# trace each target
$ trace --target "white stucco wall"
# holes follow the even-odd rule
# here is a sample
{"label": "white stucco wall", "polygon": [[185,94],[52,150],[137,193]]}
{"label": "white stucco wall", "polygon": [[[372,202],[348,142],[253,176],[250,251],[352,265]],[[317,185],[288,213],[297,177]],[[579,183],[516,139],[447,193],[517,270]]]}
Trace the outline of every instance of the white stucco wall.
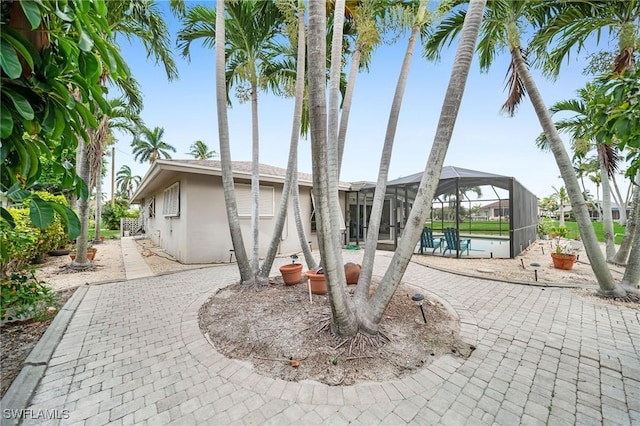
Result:
{"label": "white stucco wall", "polygon": [[[189,264],[229,262],[232,244],[227,219],[221,178],[217,176],[194,174],[182,174],[179,179],[180,185],[180,216],[171,218],[163,216],[163,192],[155,193],[156,212],[155,216],[147,220],[147,233],[149,238],[181,262]],[[260,257],[265,257],[275,225],[275,218],[282,194],[282,185],[264,182],[262,186],[270,186],[274,188],[274,216],[262,216],[260,220],[259,233]],[[287,255],[301,251],[296,229],[292,205],[289,206],[278,254]],[[301,213],[308,239],[311,243],[314,250],[318,249],[316,234],[311,232],[310,218],[312,210],[310,193],[312,188],[300,187]],[[251,235],[251,221],[250,216],[240,218],[242,232],[247,255],[251,257],[252,246]],[[345,203],[342,194],[341,204]]]}

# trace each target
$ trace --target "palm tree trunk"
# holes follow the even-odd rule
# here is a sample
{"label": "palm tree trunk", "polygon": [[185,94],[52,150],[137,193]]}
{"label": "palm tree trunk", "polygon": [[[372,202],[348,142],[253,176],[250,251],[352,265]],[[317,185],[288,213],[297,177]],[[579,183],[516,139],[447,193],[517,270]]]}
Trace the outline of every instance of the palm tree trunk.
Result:
{"label": "palm tree trunk", "polygon": [[[631,234],[632,243],[630,244],[631,248],[629,252],[629,257],[621,284],[628,293],[636,292],[634,294],[638,294],[637,288],[640,288],[640,228],[635,223],[640,212],[640,206],[636,203],[634,206],[633,217],[634,215],[634,223]],[[638,188],[636,185],[636,193],[638,192]]]}
{"label": "palm tree trunk", "polygon": [[[87,257],[89,218],[89,191],[86,197],[78,197],[78,215],[80,223],[80,233],[76,240],[76,257],[71,266],[82,269],[91,266]],[[83,180],[88,188],[91,174],[89,159],[88,145],[83,139],[78,140],[77,162],[76,167],[78,177]],[[93,129],[89,129],[88,132],[91,137],[93,133]]]}
{"label": "palm tree trunk", "polygon": [[95,217],[94,236],[93,243],[96,244],[101,242],[100,236],[101,226],[102,202],[102,178],[101,173],[96,182],[96,195],[95,199],[96,203],[95,212]]}
{"label": "palm tree trunk", "polygon": [[[376,251],[380,224],[386,191],[389,168],[400,110],[407,82],[420,25],[417,24],[413,26],[397,83],[391,109],[381,157],[378,177],[374,195],[367,234],[367,240],[371,244],[366,244],[362,267],[355,293],[355,302],[358,309],[365,306],[368,298]],[[425,0],[420,2],[420,9],[423,14],[426,7]]]}
{"label": "palm tree trunk", "polygon": [[599,294],[610,297],[624,297],[626,293],[613,279],[599,245],[590,219],[586,203],[580,189],[570,158],[565,149],[563,143],[554,125],[549,112],[545,105],[529,70],[521,55],[519,47],[511,51],[517,71],[522,79],[554,156],[566,188],[586,252],[599,285]]}
{"label": "palm tree trunk", "polygon": [[339,58],[341,47],[344,0],[335,2],[333,52],[338,51],[337,55],[332,54],[332,69],[330,83],[330,103],[334,117],[330,121],[335,127],[328,126],[334,136],[327,137],[326,78],[325,68],[326,62],[326,7],[324,1],[315,0],[309,2],[309,26],[308,51],[309,68],[308,77],[311,145],[312,152],[313,186],[316,205],[316,215],[318,227],[318,239],[332,311],[332,328],[339,336],[351,336],[357,333],[357,323],[350,299],[346,291],[346,282],[339,245],[339,238],[335,235],[339,233],[335,209],[339,209],[337,183],[337,115],[336,70],[338,79],[340,69]]}
{"label": "palm tree trunk", "polygon": [[[300,7],[298,13],[298,38],[297,61],[294,110],[289,152],[289,156],[285,180],[283,186],[282,195],[271,241],[259,275],[259,279],[267,278],[272,267],[276,252],[280,242],[286,216],[289,198],[293,185],[297,186],[297,163],[298,144],[300,133],[305,81],[305,39],[304,8]],[[306,242],[302,247],[307,246]]]}
{"label": "palm tree trunk", "polygon": [[[640,217],[640,171],[636,175],[632,198],[632,202],[633,208],[627,220],[625,234],[622,242],[614,258],[613,263],[623,265],[627,263],[627,260],[630,256],[630,252],[632,248],[638,217]],[[640,242],[636,239],[636,245],[640,244]]]}
{"label": "palm tree trunk", "polygon": [[431,214],[432,202],[438,185],[443,164],[451,139],[470,68],[481,23],[486,0],[471,0],[469,4],[446,93],[432,147],[414,203],[405,226],[404,234],[378,289],[369,301],[369,309],[357,311],[360,329],[372,333],[376,333],[385,310],[400,282],[413,253],[427,218]]}
{"label": "palm tree trunk", "polygon": [[616,180],[615,176],[612,176],[612,179],[614,190],[612,193],[613,200],[615,201],[619,208],[619,218],[618,223],[622,226],[626,226],[627,220],[627,216],[626,212],[627,206],[627,200],[622,197],[619,187]]}
{"label": "palm tree trunk", "polygon": [[298,180],[297,173],[294,173],[292,181],[292,202],[294,210],[294,216],[297,233],[301,249],[303,253],[307,267],[311,270],[315,270],[318,268],[318,264],[313,256],[311,249],[309,246],[308,239],[303,225],[300,208],[300,202]]}
{"label": "palm tree trunk", "polygon": [[346,89],[342,104],[342,110],[338,134],[338,170],[340,176],[342,162],[344,153],[344,148],[350,112],[358,71],[360,65],[361,49],[360,43],[358,43],[352,57],[351,67]]}
{"label": "palm tree trunk", "polygon": [[260,196],[259,157],[258,99],[258,90],[257,83],[251,83],[252,115],[252,176],[251,183],[252,205],[251,227],[252,239],[252,255],[251,266],[254,274],[257,275],[259,270],[259,215],[260,209],[259,202]]}
{"label": "palm tree trunk", "polygon": [[[215,50],[216,84],[216,99],[221,162],[222,176],[226,210],[233,247],[241,277],[242,283],[253,283],[255,278],[247,256],[242,236],[235,195],[231,159],[227,111],[227,100],[225,78],[225,50],[221,48]],[[225,46],[225,39],[224,0],[218,0],[216,12],[216,46]]]}
{"label": "palm tree trunk", "polygon": [[597,147],[598,155],[602,176],[601,180],[603,196],[603,231],[604,235],[606,260],[611,263],[616,253],[614,235],[613,221],[611,207],[611,191],[607,165],[604,157],[606,154],[602,146],[598,145]]}

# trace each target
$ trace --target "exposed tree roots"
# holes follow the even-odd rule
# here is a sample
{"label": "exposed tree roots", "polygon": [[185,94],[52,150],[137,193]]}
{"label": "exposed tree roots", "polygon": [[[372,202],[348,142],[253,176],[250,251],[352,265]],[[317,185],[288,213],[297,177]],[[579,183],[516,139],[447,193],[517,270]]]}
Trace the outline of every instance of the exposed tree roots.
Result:
{"label": "exposed tree roots", "polygon": [[349,348],[346,352],[347,359],[351,360],[356,359],[369,358],[373,356],[371,352],[376,352],[391,340],[381,331],[374,335],[359,332],[354,336],[345,338],[338,336],[331,331],[331,317],[326,317],[318,324],[317,332],[330,332],[334,339],[339,342],[332,350],[337,350],[342,347]]}
{"label": "exposed tree roots", "polygon": [[97,269],[97,266],[91,263],[85,264],[78,264],[74,262],[60,269],[57,273],[60,274],[77,273],[79,272],[92,271]]}

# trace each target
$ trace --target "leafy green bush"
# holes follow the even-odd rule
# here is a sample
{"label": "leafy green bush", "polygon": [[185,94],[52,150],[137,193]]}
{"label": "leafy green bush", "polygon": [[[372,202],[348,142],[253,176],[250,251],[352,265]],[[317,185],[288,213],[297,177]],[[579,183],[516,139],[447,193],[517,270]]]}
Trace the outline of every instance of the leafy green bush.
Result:
{"label": "leafy green bush", "polygon": [[110,204],[103,206],[102,213],[102,220],[105,227],[110,230],[120,230],[120,218],[131,217],[133,218],[138,217],[139,212],[136,210],[130,210],[128,201],[119,199],[113,206]]}
{"label": "leafy green bush", "polygon": [[[26,200],[20,208],[7,208],[15,223],[15,228],[11,228],[6,222],[0,223],[0,242],[2,246],[0,253],[0,264],[3,276],[12,272],[18,271],[30,263],[35,257],[65,245],[68,241],[66,233],[61,218],[56,214],[50,226],[44,229],[37,228],[32,222],[29,216],[29,208],[30,200]],[[42,192],[38,192],[39,197],[47,201],[54,201],[64,205],[68,204],[63,196],[56,196]]]}
{"label": "leafy green bush", "polygon": [[14,273],[9,276],[0,278],[1,296],[0,318],[2,322],[18,320],[22,320],[35,317],[46,312],[47,307],[55,304],[58,297],[56,293],[52,292],[46,283],[38,280],[35,276],[35,271],[31,270],[28,274],[24,273]]}

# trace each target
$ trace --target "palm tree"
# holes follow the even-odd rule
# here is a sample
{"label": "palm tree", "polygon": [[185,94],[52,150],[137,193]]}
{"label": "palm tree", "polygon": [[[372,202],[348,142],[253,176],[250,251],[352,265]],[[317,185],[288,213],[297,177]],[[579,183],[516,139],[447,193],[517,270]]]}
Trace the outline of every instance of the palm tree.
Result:
{"label": "palm tree", "polygon": [[[598,155],[596,160],[583,164],[581,171],[589,172],[595,169],[598,173],[589,177],[596,185],[598,199],[600,183],[603,191],[602,206],[603,220],[603,225],[606,248],[606,255],[607,261],[611,262],[616,254],[612,213],[611,208],[611,189],[610,182],[616,173],[620,159],[615,148],[610,145],[598,143],[593,135],[597,134],[597,117],[601,112],[596,106],[594,109],[595,85],[589,83],[586,87],[578,90],[578,99],[561,101],[553,105],[550,109],[552,113],[563,112],[572,112],[575,116],[556,122],[556,128],[560,131],[570,132],[575,157],[580,158],[584,157],[588,151],[595,147]],[[538,140],[538,146],[544,147],[547,140]]]}
{"label": "palm tree", "polygon": [[[245,250],[237,208],[232,171],[227,110],[227,95],[225,73],[225,49],[215,49],[216,89],[216,103],[223,186],[226,210],[234,252],[236,256],[242,283],[250,283],[254,281],[254,275]],[[225,0],[218,0],[216,7],[214,34],[215,34],[215,45],[222,47],[225,43]],[[209,28],[207,34],[212,33]]]}
{"label": "palm tree", "polygon": [[[338,207],[335,202],[334,185],[338,178],[337,161],[337,136],[331,124],[327,127],[326,87],[324,71],[320,65],[325,63],[325,7],[318,2],[311,2],[309,10],[309,98],[313,167],[313,184],[315,193],[319,243],[329,290],[332,312],[332,330],[340,336],[352,337],[359,332],[377,335],[381,318],[398,285],[421,233],[423,227],[416,224],[424,223],[430,211],[430,204],[436,189],[445,155],[452,132],[468,73],[485,2],[472,0],[467,21],[462,32],[462,38],[455,61],[433,147],[416,200],[412,209],[403,238],[380,285],[372,298],[352,302],[346,295],[346,287],[341,253],[336,247],[335,238],[339,225],[335,219]],[[334,92],[330,96],[329,123],[336,123],[337,109],[335,104],[335,92],[337,87],[334,82],[329,88]],[[340,20],[338,16],[334,19],[334,31],[339,31]],[[335,44],[331,48],[335,59],[340,47]],[[341,2],[336,2],[336,10],[342,10]],[[332,70],[331,77],[335,77],[335,70]],[[328,136],[327,128],[333,133]]]}
{"label": "palm tree", "polygon": [[[426,1],[421,0],[417,9],[407,8],[401,11],[415,19],[409,25],[411,30],[404,58],[399,75],[389,117],[380,163],[378,177],[374,194],[367,233],[367,241],[374,242],[378,241],[379,231],[387,185],[388,175],[395,135],[404,93],[418,36],[421,30],[431,21]],[[364,303],[368,298],[375,257],[377,243],[366,244],[362,268],[356,293],[356,303]],[[344,110],[342,119],[344,120]]]}
{"label": "palm tree", "polygon": [[[532,40],[532,46],[545,54],[545,71],[551,75],[555,76],[559,74],[562,63],[574,48],[579,52],[585,45],[586,41],[596,35],[598,43],[603,32],[618,42],[618,51],[610,67],[611,73],[620,74],[626,70],[631,70],[635,67],[634,55],[637,44],[637,32],[640,16],[640,1],[636,0],[620,1],[568,2],[555,1],[563,6],[545,24]],[[553,40],[558,40],[556,46],[547,54],[548,47]]]}
{"label": "palm tree", "polygon": [[129,165],[123,165],[117,173],[116,176],[116,184],[118,189],[122,194],[126,194],[126,198],[130,199],[135,187],[139,185],[141,181],[141,177],[137,175],[134,175]]}
{"label": "palm tree", "polygon": [[152,130],[143,125],[139,130],[139,134],[133,140],[131,144],[133,149],[134,159],[142,164],[146,161],[153,163],[156,159],[161,158],[170,159],[171,157],[170,152],[176,152],[175,147],[163,141],[164,129],[160,127],[156,127]]}
{"label": "palm tree", "polygon": [[558,189],[552,186],[555,192],[554,192],[553,196],[557,202],[559,214],[559,226],[564,228],[565,224],[565,207],[570,201],[567,195],[567,191],[566,191],[565,187],[561,187]]}
{"label": "palm tree", "polygon": [[[277,71],[272,74],[272,69],[269,65],[273,60],[274,45],[283,21],[275,2],[262,0],[258,1],[232,2],[225,7],[226,29],[224,42],[226,58],[225,82],[227,90],[227,97],[232,86],[236,86],[236,93],[241,101],[251,101],[252,113],[252,176],[251,180],[252,206],[251,224],[252,246],[251,268],[255,277],[259,272],[259,144],[258,95],[259,90],[270,90],[277,94],[283,93],[280,84],[281,76]],[[207,47],[219,46],[216,42],[217,31],[213,24],[218,14],[205,6],[194,6],[188,10],[183,21],[183,27],[178,34],[178,46],[182,51],[183,56],[188,57],[191,43],[198,39],[203,39],[203,44]]]}
{"label": "palm tree", "polygon": [[[599,294],[605,297],[624,297],[627,292],[614,281],[595,235],[587,207],[569,156],[540,94],[529,68],[521,38],[521,29],[526,25],[537,27],[550,12],[549,5],[544,2],[514,2],[506,0],[489,0],[482,32],[482,36],[478,46],[481,70],[488,70],[500,48],[507,47],[511,55],[510,73],[508,81],[509,95],[502,108],[513,117],[519,104],[528,93],[557,164],[566,188],[587,255],[599,284]],[[455,10],[435,32],[427,45],[426,54],[431,58],[437,58],[441,47],[455,37],[466,14],[464,10]]]}
{"label": "palm tree", "polygon": [[[102,34],[115,44],[118,35],[141,41],[147,50],[148,56],[165,65],[167,76],[170,80],[177,77],[177,70],[172,58],[169,40],[169,33],[155,2],[146,0],[135,0],[126,2],[106,2],[107,9],[106,13],[110,34]],[[89,132],[90,139],[89,144],[79,144],[76,162],[79,171],[77,175],[87,182],[101,172],[106,139],[109,134],[109,112],[100,118],[99,127],[94,131]],[[127,104],[136,114],[142,107],[142,100],[136,80],[132,78],[123,78],[119,75],[114,76],[104,72],[98,77],[103,84],[108,79],[121,90],[127,99]],[[90,265],[86,257],[86,252],[88,236],[88,199],[82,197],[78,204],[80,223],[80,235],[77,240],[77,256],[73,263],[80,268],[85,268]],[[174,12],[179,13],[184,6],[181,0],[172,0],[169,5]],[[105,102],[101,98],[95,102]],[[88,193],[93,188],[90,183]],[[99,231],[99,222],[96,227]]]}
{"label": "palm tree", "polygon": [[209,150],[208,146],[202,140],[198,140],[190,145],[190,150],[188,154],[193,156],[196,159],[200,160],[204,160],[216,157],[219,154],[214,150]]}

